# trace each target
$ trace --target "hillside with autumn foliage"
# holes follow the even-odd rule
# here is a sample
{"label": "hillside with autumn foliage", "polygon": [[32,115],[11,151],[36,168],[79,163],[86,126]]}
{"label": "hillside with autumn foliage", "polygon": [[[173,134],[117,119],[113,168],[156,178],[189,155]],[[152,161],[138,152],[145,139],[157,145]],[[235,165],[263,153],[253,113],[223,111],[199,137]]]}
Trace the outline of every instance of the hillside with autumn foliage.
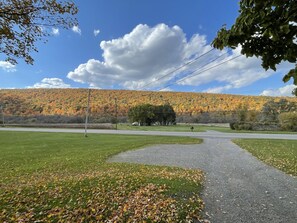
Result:
{"label": "hillside with autumn foliage", "polygon": [[[282,98],[278,97],[249,96],[218,94],[181,92],[159,92],[141,91],[119,90],[102,90],[92,89],[90,96],[90,113],[94,116],[114,116],[117,108],[117,116],[127,116],[129,108],[140,104],[147,103],[157,105],[168,103],[173,107],[177,115],[183,115],[194,116],[202,113],[225,112],[236,111],[240,105],[246,105],[249,110],[260,111],[263,105],[268,101],[273,100],[277,101]],[[88,98],[88,89],[2,89],[0,92],[0,103],[6,116],[30,116],[43,115],[84,116]],[[293,101],[297,102],[297,98],[285,98],[289,101]]]}

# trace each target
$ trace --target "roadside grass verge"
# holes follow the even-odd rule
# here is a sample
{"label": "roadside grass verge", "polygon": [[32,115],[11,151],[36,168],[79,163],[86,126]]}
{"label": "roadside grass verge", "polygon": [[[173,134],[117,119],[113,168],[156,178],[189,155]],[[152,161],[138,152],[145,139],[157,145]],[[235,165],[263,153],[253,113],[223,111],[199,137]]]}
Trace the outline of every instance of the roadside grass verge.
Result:
{"label": "roadside grass verge", "polygon": [[297,134],[297,132],[280,131],[275,131],[261,130],[257,131],[253,130],[233,130],[229,128],[225,127],[206,127],[206,130],[213,130],[221,132],[230,133],[248,133],[265,134]]}
{"label": "roadside grass verge", "polygon": [[242,148],[247,150],[253,155],[259,159],[267,164],[277,168],[293,176],[297,176],[297,140],[289,140],[267,139],[236,139],[232,141]]}
{"label": "roadside grass verge", "polygon": [[[117,127],[120,130],[124,130],[143,131],[160,131],[179,132],[192,132],[191,128],[192,126],[194,127],[193,132],[204,132],[208,130],[211,130],[225,132],[234,132],[234,130],[232,130],[228,127],[215,126],[211,126],[200,124],[181,124],[165,126],[157,126],[159,125],[153,126],[133,126],[130,124],[118,124]],[[115,124],[114,127],[115,129]]]}
{"label": "roadside grass verge", "polygon": [[[230,127],[217,126],[213,125],[193,124],[194,125],[188,124],[180,124],[168,126],[133,126],[129,124],[118,124],[117,127],[120,130],[124,130],[145,131],[161,131],[182,132],[191,132],[191,126],[193,126],[194,127],[193,132],[204,132],[209,130],[227,133],[250,133],[271,134],[297,134],[297,132],[279,131],[262,131],[242,130],[234,130],[230,129]],[[114,127],[115,129],[115,124]]]}
{"label": "roadside grass verge", "polygon": [[[145,131],[165,131],[184,132],[191,132],[191,129],[190,129],[192,125],[188,124],[182,124],[163,126],[157,126],[159,125],[153,126],[133,126],[130,124],[118,124],[117,126],[119,130],[126,130]],[[193,132],[203,132],[204,130],[200,126],[194,125],[193,124],[194,130],[193,128]]]}
{"label": "roadside grass verge", "polygon": [[199,219],[200,213],[203,207],[203,203],[199,196],[199,192],[202,188],[203,174],[200,170],[192,170],[179,168],[117,163],[105,163],[106,159],[115,154],[128,150],[135,149],[152,144],[164,144],[177,143],[181,144],[200,143],[199,139],[180,137],[146,136],[118,135],[107,135],[91,134],[85,139],[82,134],[53,133],[12,132],[0,132],[0,222],[127,222],[131,221],[138,222],[184,222],[188,220]]}

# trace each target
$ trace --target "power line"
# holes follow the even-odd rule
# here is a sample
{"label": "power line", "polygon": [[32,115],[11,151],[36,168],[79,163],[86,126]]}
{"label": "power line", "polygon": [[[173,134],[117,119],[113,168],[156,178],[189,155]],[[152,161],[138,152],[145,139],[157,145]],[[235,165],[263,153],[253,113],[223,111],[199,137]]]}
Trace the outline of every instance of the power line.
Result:
{"label": "power line", "polygon": [[214,48],[212,48],[212,49],[208,51],[203,54],[202,54],[190,61],[171,71],[155,80],[152,81],[145,85],[140,88],[137,89],[139,90],[144,89],[146,87],[152,84],[153,83],[157,82],[162,79],[168,76],[185,67],[195,62],[199,59],[206,55],[216,49]]}
{"label": "power line", "polygon": [[[224,53],[212,60],[203,65],[203,66],[196,69],[191,72],[190,74],[192,74],[198,70],[199,70],[207,66],[220,58],[224,56],[230,52],[230,50],[228,50],[228,51]],[[164,87],[158,90],[160,91],[168,87],[169,86],[170,86],[183,80],[190,77],[191,76],[187,76],[183,78],[178,80],[173,83],[169,84]],[[153,94],[153,92],[152,92],[147,95],[148,96],[149,96]],[[209,52],[211,51],[209,51],[204,54],[204,55],[208,53]],[[200,59],[202,56],[201,54]],[[196,57],[195,60],[197,59]],[[224,61],[227,62],[229,61]],[[203,70],[202,72],[204,72]]]}
{"label": "power line", "polygon": [[[230,52],[230,50],[228,50],[228,51],[224,53],[212,60],[208,62],[201,67],[200,67],[197,69],[191,72],[192,73],[193,73],[198,70],[203,68],[217,60]],[[168,85],[165,87],[158,90],[160,91],[166,88],[167,87],[172,85],[177,82],[176,80],[173,84],[169,85]],[[153,94],[153,92],[155,91],[151,92],[146,96],[149,97]],[[211,51],[209,51],[204,54],[198,57],[200,58],[204,55],[205,55]],[[195,60],[199,59],[197,58],[193,59]],[[184,79],[183,77],[182,79]]]}
{"label": "power line", "polygon": [[194,70],[189,72],[191,73],[186,76],[180,79],[175,81],[175,83],[180,81],[181,80],[186,79],[184,78],[190,77],[188,76],[199,70],[203,68],[208,66],[210,64],[214,62],[227,54],[228,54],[229,51],[225,52],[224,54],[222,54],[219,56],[208,62],[202,66],[198,68],[197,68]]}
{"label": "power line", "polygon": [[[164,87],[158,90],[160,91],[166,88],[175,84],[180,83],[180,82],[192,77],[196,76],[209,70],[213,69],[226,63],[238,58],[239,57],[243,55],[239,55],[237,56],[236,56],[230,59],[213,66],[198,72],[199,73],[194,73],[197,71],[201,69],[201,67],[191,72],[192,74],[193,75],[189,75],[174,82],[169,84]],[[211,63],[209,63],[204,66],[202,67],[204,67],[210,64]],[[211,64],[213,62],[212,60]],[[216,59],[218,59],[217,57]]]}

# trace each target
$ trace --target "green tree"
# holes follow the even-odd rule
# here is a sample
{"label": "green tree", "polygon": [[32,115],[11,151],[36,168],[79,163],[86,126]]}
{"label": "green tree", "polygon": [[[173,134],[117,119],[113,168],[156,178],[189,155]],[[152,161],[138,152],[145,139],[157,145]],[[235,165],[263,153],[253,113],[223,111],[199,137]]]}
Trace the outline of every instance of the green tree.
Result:
{"label": "green tree", "polygon": [[[287,61],[292,63],[296,63],[297,57],[297,7],[296,0],[240,0],[240,14],[236,20],[235,24],[228,30],[225,25],[218,33],[212,44],[215,48],[222,49],[226,47],[236,48],[240,45],[242,48],[241,53],[249,57],[256,56],[261,57],[263,68],[276,70],[276,65],[283,61]],[[291,70],[288,74],[284,76],[283,81],[286,82],[293,78],[295,86],[297,83],[297,63],[295,68]],[[293,93],[297,96],[297,90],[295,89]]]}
{"label": "green tree", "polygon": [[278,117],[281,113],[288,112],[296,112],[297,110],[297,104],[293,102],[291,102],[285,99],[280,99],[282,100],[276,101],[271,100],[264,104],[260,114],[260,122],[269,123],[278,123]]}
{"label": "green tree", "polygon": [[41,40],[50,35],[49,27],[70,28],[77,24],[76,20],[73,16],[79,11],[72,1],[44,0],[5,0],[0,2],[0,52],[6,55],[6,60],[13,64],[16,64],[19,58],[24,59],[28,64],[33,64],[34,60],[30,54],[33,51],[38,51],[35,43],[40,40]]}
{"label": "green tree", "polygon": [[155,108],[153,105],[147,104],[143,104],[131,108],[130,110],[129,108],[128,114],[129,120],[132,122],[137,122],[141,125],[146,125],[150,126],[154,121],[155,115]]}
{"label": "green tree", "polygon": [[141,125],[147,125],[149,126],[156,122],[160,124],[161,125],[165,125],[174,124],[176,120],[176,115],[174,111],[172,106],[168,104],[156,106],[149,104],[141,104],[143,105],[138,105],[129,109],[128,114],[129,120],[132,122],[137,122]]}
{"label": "green tree", "polygon": [[240,104],[237,109],[237,121],[238,121],[243,123],[247,121],[248,115],[248,106],[246,104],[242,105],[244,104]]}
{"label": "green tree", "polygon": [[164,104],[166,105],[162,105],[156,106],[155,111],[155,120],[161,124],[159,125],[165,125],[174,124],[176,121],[176,114],[172,106],[168,104]]}
{"label": "green tree", "polygon": [[291,112],[287,112],[280,114],[278,117],[280,124],[280,125],[283,130],[290,131],[297,131],[297,113]]}

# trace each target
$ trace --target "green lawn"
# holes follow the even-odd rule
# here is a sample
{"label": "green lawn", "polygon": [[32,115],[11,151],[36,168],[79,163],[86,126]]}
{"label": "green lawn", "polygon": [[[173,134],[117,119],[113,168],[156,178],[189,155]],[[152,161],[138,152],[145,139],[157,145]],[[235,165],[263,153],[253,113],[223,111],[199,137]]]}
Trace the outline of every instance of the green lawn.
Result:
{"label": "green lawn", "polygon": [[280,131],[271,131],[265,130],[261,131],[249,130],[233,130],[229,128],[223,127],[206,127],[206,129],[211,130],[220,131],[218,132],[233,133],[251,133],[268,134],[297,134],[297,132]]}
{"label": "green lawn", "polygon": [[[119,130],[129,130],[148,131],[166,131],[185,132],[191,132],[191,129],[190,129],[192,125],[180,124],[176,125],[162,126],[133,126],[130,124],[118,124],[118,126],[117,126]],[[204,131],[203,127],[199,126],[194,126],[193,132],[200,132]]]}
{"label": "green lawn", "polygon": [[[191,126],[193,126],[194,127],[193,132],[204,132],[209,130],[222,132],[227,133],[253,133],[272,134],[297,134],[297,132],[276,131],[259,131],[239,130],[233,130],[228,127],[214,126],[200,125],[194,124],[196,125],[186,124],[180,124],[168,126],[133,126],[130,124],[118,124],[117,127],[120,130],[149,131],[163,131],[184,132],[191,132]],[[115,129],[115,124],[114,127]]]}
{"label": "green lawn", "polygon": [[204,132],[208,130],[211,130],[225,132],[235,132],[228,127],[211,126],[201,125],[181,124],[166,126],[133,126],[130,124],[118,124],[117,127],[120,130],[125,130],[152,131],[163,131],[182,132],[191,132],[191,128],[192,126],[194,127],[193,132]]}
{"label": "green lawn", "polygon": [[250,152],[253,155],[264,162],[281,170],[293,176],[297,176],[297,140],[288,140],[256,139],[237,139],[232,141],[236,143],[236,144]]}
{"label": "green lawn", "polygon": [[166,222],[184,222],[188,219],[199,218],[199,214],[204,205],[198,194],[203,180],[203,172],[196,170],[187,170],[179,168],[162,167],[132,164],[106,163],[107,158],[120,152],[153,144],[170,143],[201,143],[199,139],[180,137],[113,135],[107,135],[91,134],[85,139],[82,134],[52,133],[8,132],[0,132],[0,222],[101,222],[109,220],[113,222],[141,221]]}

